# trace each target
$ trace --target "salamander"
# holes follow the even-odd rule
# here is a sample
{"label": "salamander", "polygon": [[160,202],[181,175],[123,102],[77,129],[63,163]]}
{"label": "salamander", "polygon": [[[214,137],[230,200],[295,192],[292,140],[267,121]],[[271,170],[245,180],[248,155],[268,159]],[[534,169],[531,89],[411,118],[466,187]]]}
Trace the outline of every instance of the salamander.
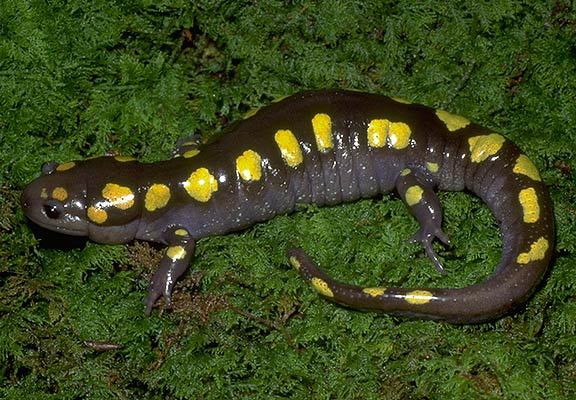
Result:
{"label": "salamander", "polygon": [[161,262],[151,281],[145,311],[148,316],[161,296],[169,306],[174,285],[190,264],[197,239],[240,230],[283,213],[294,211],[297,204],[331,205],[372,197],[395,190],[419,223],[419,229],[412,240],[420,243],[438,271],[445,272],[432,246],[435,239],[448,244],[449,239],[442,229],[442,211],[435,191],[471,191],[486,203],[500,226],[503,244],[502,257],[493,274],[483,282],[464,288],[399,288],[384,286],[364,287],[338,282],[321,270],[302,249],[288,249],[289,262],[322,297],[348,307],[458,323],[477,323],[496,319],[512,311],[528,299],[545,275],[553,253],[554,233],[551,200],[537,168],[519,148],[501,135],[449,112],[379,95],[339,90],[324,90],[296,94],[261,109],[232,126],[218,140],[201,145],[193,142],[182,142],[173,158],[155,163],[141,163],[131,157],[111,156],[62,163],[50,162],[43,166],[42,175],[24,189],[21,202],[25,215],[39,226],[70,235],[81,235],[100,243],[125,243],[136,239],[161,243],[166,246]]}

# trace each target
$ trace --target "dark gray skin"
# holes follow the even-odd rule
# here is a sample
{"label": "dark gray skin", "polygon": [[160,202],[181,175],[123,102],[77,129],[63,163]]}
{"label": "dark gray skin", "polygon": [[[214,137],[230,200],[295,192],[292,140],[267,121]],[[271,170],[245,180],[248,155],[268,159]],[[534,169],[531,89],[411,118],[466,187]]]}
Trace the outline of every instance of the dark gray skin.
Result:
{"label": "dark gray skin", "polygon": [[[552,210],[547,188],[539,179],[515,171],[521,153],[515,145],[505,139],[492,155],[480,161],[472,161],[470,138],[492,134],[488,129],[472,124],[450,131],[434,109],[418,105],[410,105],[379,95],[334,90],[297,94],[260,110],[253,116],[234,125],[217,141],[202,146],[198,155],[191,158],[178,157],[153,164],[142,164],[135,161],[121,162],[111,156],[76,162],[73,167],[60,171],[56,163],[46,164],[42,176],[27,186],[22,196],[22,206],[27,217],[43,227],[68,234],[86,236],[101,243],[125,243],[136,238],[170,245],[153,279],[146,303],[147,315],[160,296],[169,305],[174,284],[191,262],[196,240],[245,228],[279,214],[293,211],[297,203],[334,204],[372,197],[395,189],[406,202],[410,188],[419,187],[416,203],[408,201],[408,207],[421,226],[413,240],[421,243],[439,271],[443,269],[431,245],[435,237],[448,244],[448,238],[441,228],[441,208],[434,190],[460,191],[466,189],[478,195],[492,210],[502,230],[503,254],[495,273],[483,283],[460,289],[412,289],[390,288],[370,295],[361,287],[338,283],[321,271],[301,249],[289,249],[292,264],[318,289],[318,282],[329,290],[318,290],[328,299],[347,306],[458,323],[472,323],[495,319],[509,312],[528,299],[544,276],[552,256],[554,236]],[[411,129],[409,143],[404,149],[393,148],[391,136],[383,147],[369,147],[367,132],[369,122],[378,119],[407,123]],[[191,172],[206,168],[217,182],[217,188],[206,201],[194,199],[185,189]],[[296,136],[304,160],[296,166],[288,166],[275,140],[275,132],[288,129]],[[246,150],[256,151],[261,157],[261,179],[249,181],[240,178],[235,161]],[[330,115],[333,147],[323,152],[318,148],[310,120],[320,113]],[[132,202],[122,209],[104,200],[103,186],[111,183],[130,189]],[[167,205],[152,210],[145,207],[145,198],[153,184],[163,184],[171,190]],[[519,192],[528,188],[537,200],[537,221],[526,222],[526,206],[519,199]],[[93,205],[106,212],[106,220],[95,222],[87,211]],[[179,156],[196,145],[188,144],[177,149]],[[63,197],[56,188],[66,188],[67,198]]]}

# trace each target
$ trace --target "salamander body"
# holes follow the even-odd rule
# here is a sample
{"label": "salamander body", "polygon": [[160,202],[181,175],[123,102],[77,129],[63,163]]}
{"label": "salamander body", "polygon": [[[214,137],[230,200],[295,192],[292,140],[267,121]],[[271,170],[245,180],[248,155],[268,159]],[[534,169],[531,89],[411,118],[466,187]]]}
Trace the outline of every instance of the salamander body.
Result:
{"label": "salamander body", "polygon": [[513,143],[498,134],[474,124],[463,117],[396,99],[366,93],[333,90],[301,93],[272,104],[233,126],[219,140],[199,147],[194,143],[182,143],[173,159],[146,165],[128,157],[112,156],[62,163],[48,163],[43,166],[43,175],[28,185],[22,194],[22,207],[27,217],[43,227],[71,235],[81,235],[102,243],[123,243],[136,239],[158,242],[168,246],[152,281],[145,308],[148,315],[159,296],[170,302],[174,283],[190,264],[197,239],[242,229],[279,214],[293,211],[297,203],[334,204],[357,200],[396,190],[421,226],[412,240],[420,242],[438,270],[443,273],[442,266],[431,245],[435,238],[449,244],[448,236],[441,230],[442,214],[435,190],[456,191],[468,190],[479,196],[490,208],[502,229],[503,255],[493,275],[482,283],[460,289],[362,287],[340,283],[329,277],[300,249],[289,249],[289,261],[323,297],[346,306],[459,323],[473,323],[499,318],[527,300],[545,274],[553,252],[554,233],[552,209],[548,192],[535,166]]}

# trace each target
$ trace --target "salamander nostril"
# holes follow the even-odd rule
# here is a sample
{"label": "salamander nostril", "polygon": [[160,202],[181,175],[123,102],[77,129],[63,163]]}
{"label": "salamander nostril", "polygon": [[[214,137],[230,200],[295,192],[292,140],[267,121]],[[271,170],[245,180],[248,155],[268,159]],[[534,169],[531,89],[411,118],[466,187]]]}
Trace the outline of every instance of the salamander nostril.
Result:
{"label": "salamander nostril", "polygon": [[28,209],[31,205],[30,201],[29,200],[28,191],[26,190],[24,190],[21,195],[20,198],[20,203],[23,209]]}

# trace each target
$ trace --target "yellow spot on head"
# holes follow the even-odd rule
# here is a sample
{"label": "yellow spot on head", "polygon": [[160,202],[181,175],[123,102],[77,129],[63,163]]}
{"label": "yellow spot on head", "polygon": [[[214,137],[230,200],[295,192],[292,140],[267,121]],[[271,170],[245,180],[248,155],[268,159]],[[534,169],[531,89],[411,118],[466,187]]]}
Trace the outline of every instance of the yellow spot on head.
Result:
{"label": "yellow spot on head", "polygon": [[294,135],[290,130],[278,130],[275,135],[275,140],[281,152],[283,158],[289,167],[293,167],[297,166],[303,162],[303,157],[301,148],[298,141]]}
{"label": "yellow spot on head", "polygon": [[296,257],[292,256],[289,259],[290,264],[297,270],[299,270],[301,269],[301,265],[299,261]]}
{"label": "yellow spot on head", "polygon": [[408,168],[406,168],[402,170],[400,175],[402,176],[406,176],[410,174],[411,172],[412,171]]}
{"label": "yellow spot on head", "polygon": [[174,261],[176,260],[183,259],[186,255],[186,250],[181,246],[176,245],[178,246],[170,246],[166,251],[166,255],[171,259]]}
{"label": "yellow spot on head", "polygon": [[63,202],[64,201],[68,198],[68,193],[65,188],[61,187],[57,187],[53,189],[52,193],[52,197],[55,199]]}
{"label": "yellow spot on head", "polygon": [[60,164],[56,167],[56,171],[60,171],[60,172],[68,170],[74,167],[75,166],[75,162],[67,162]]}
{"label": "yellow spot on head", "polygon": [[109,201],[111,205],[122,210],[126,210],[134,205],[134,194],[130,188],[116,184],[112,183],[107,183],[102,191],[102,195],[105,199]]}
{"label": "yellow spot on head", "polygon": [[382,148],[385,144],[389,126],[389,121],[385,119],[375,119],[370,121],[368,126],[367,131],[368,142],[369,146],[376,148]]}
{"label": "yellow spot on head", "polygon": [[175,231],[175,234],[179,236],[185,236],[189,235],[189,232],[187,230],[180,228]]}
{"label": "yellow spot on head", "polygon": [[311,279],[311,283],[315,290],[322,295],[328,297],[333,297],[334,295],[332,291],[324,280],[323,280],[319,278],[315,277]]}
{"label": "yellow spot on head", "polygon": [[541,178],[537,169],[535,166],[527,156],[522,153],[518,158],[512,172],[519,174],[523,174],[536,181],[541,181]]}
{"label": "yellow spot on head", "polygon": [[332,135],[332,125],[330,116],[326,114],[321,113],[314,116],[312,120],[312,124],[317,146],[318,150],[323,153],[328,151],[333,148]]}
{"label": "yellow spot on head", "polygon": [[436,114],[439,119],[445,124],[448,130],[452,132],[465,127],[470,124],[470,121],[466,118],[458,115],[452,114],[446,111],[442,110],[436,110]]}
{"label": "yellow spot on head", "polygon": [[152,184],[147,191],[145,197],[144,203],[146,210],[150,211],[154,211],[161,208],[165,207],[171,197],[170,188],[163,184]]}
{"label": "yellow spot on head", "polygon": [[413,304],[419,305],[429,303],[432,298],[434,297],[432,293],[430,291],[422,290],[415,290],[406,294],[405,299],[408,303]]}
{"label": "yellow spot on head", "polygon": [[402,149],[408,146],[411,134],[411,130],[409,126],[402,122],[392,122],[390,124],[388,136],[390,143],[394,149]]}
{"label": "yellow spot on head", "polygon": [[504,137],[498,134],[491,134],[485,135],[472,137],[468,139],[469,147],[471,155],[471,161],[477,163],[481,162],[485,160],[489,157],[495,155],[502,147],[505,141]]}
{"label": "yellow spot on head", "polygon": [[381,296],[385,293],[386,289],[387,288],[373,287],[371,288],[364,288],[362,291],[367,294],[373,297],[376,297]]}
{"label": "yellow spot on head", "polygon": [[199,154],[200,152],[200,150],[196,149],[192,149],[183,153],[183,157],[186,158],[191,158]]}
{"label": "yellow spot on head", "polygon": [[45,199],[49,198],[48,197],[48,194],[46,188],[43,188],[41,189],[40,198]]}
{"label": "yellow spot on head", "polygon": [[412,104],[411,102],[402,98],[396,97],[391,97],[391,99],[399,103],[404,104]]}
{"label": "yellow spot on head", "polygon": [[522,207],[523,211],[523,221],[526,223],[534,223],[538,221],[540,214],[540,209],[538,201],[538,197],[534,188],[530,187],[522,190],[519,193],[519,201]]}
{"label": "yellow spot on head", "polygon": [[538,240],[531,244],[529,252],[519,254],[516,260],[518,264],[527,264],[530,262],[544,259],[547,251],[549,247],[549,243],[548,240],[541,236]]}
{"label": "yellow spot on head", "polygon": [[256,152],[252,150],[248,150],[243,152],[243,154],[236,159],[236,168],[237,172],[241,178],[245,181],[257,181],[261,179],[262,173],[261,163],[262,161],[260,155]]}
{"label": "yellow spot on head", "polygon": [[201,202],[207,202],[211,198],[212,194],[218,190],[218,182],[211,173],[207,169],[202,167],[193,172],[183,184],[184,188],[192,198]]}
{"label": "yellow spot on head", "polygon": [[430,162],[426,162],[426,166],[429,171],[433,173],[434,173],[438,172],[439,168],[439,165],[436,163]]}
{"label": "yellow spot on head", "polygon": [[101,224],[105,222],[107,220],[108,216],[106,211],[102,209],[93,206],[89,206],[87,210],[87,215],[90,220],[96,223]]}
{"label": "yellow spot on head", "polygon": [[128,162],[137,160],[135,158],[130,156],[125,156],[119,155],[114,157],[115,159],[116,160],[120,162]]}
{"label": "yellow spot on head", "polygon": [[419,186],[415,185],[410,187],[406,190],[405,200],[406,198],[406,203],[410,206],[417,204],[421,201],[423,193],[423,189]]}

